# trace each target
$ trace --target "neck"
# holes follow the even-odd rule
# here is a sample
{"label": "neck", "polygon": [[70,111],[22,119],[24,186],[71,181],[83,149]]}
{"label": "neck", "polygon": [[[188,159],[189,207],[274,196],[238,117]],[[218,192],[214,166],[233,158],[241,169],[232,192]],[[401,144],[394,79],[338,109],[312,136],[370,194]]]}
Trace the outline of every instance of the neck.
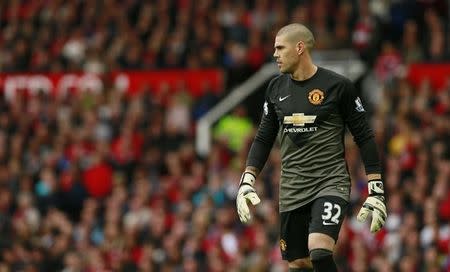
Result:
{"label": "neck", "polygon": [[313,64],[311,59],[309,58],[305,58],[302,62],[301,60],[298,67],[291,75],[292,79],[299,81],[302,81],[311,78],[316,72],[318,68],[317,66]]}

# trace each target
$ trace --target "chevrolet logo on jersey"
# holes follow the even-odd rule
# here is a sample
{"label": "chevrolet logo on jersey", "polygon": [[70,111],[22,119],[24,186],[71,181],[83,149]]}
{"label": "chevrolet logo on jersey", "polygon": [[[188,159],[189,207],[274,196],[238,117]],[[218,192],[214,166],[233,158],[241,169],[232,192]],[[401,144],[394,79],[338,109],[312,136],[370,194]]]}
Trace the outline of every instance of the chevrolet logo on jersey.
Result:
{"label": "chevrolet logo on jersey", "polygon": [[316,116],[317,115],[304,115],[304,113],[294,113],[290,116],[286,116],[285,115],[283,124],[291,124],[294,126],[305,126],[305,124],[311,124],[315,122]]}

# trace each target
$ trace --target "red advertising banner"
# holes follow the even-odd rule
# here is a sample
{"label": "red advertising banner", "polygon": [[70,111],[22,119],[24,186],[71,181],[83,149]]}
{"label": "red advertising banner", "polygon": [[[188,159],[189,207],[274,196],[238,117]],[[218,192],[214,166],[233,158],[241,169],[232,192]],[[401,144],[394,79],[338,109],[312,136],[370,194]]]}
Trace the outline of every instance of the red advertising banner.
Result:
{"label": "red advertising banner", "polygon": [[3,92],[8,100],[13,97],[19,92],[26,92],[31,96],[41,91],[52,94],[56,96],[65,96],[67,93],[88,91],[99,92],[111,85],[131,95],[146,90],[153,92],[157,92],[162,88],[168,88],[172,93],[182,88],[185,89],[195,97],[199,96],[206,91],[217,93],[222,92],[224,84],[224,78],[223,71],[218,69],[210,69],[206,70],[182,70],[150,71],[114,72],[100,75],[81,73],[48,73],[0,74],[0,93]]}
{"label": "red advertising banner", "polygon": [[449,87],[450,81],[450,64],[440,63],[442,64],[430,64],[416,63],[418,64],[413,64],[408,67],[408,71],[407,76],[408,80],[415,86],[419,85],[425,80],[429,80],[434,90],[441,90],[442,88]]}

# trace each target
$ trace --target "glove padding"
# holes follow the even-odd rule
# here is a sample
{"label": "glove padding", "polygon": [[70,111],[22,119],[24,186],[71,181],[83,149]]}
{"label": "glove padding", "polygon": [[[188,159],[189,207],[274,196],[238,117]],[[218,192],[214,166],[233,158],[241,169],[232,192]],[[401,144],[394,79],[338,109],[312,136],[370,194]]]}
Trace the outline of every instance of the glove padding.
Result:
{"label": "glove padding", "polygon": [[370,228],[370,232],[374,233],[378,231],[382,228],[385,223],[387,217],[387,213],[385,203],[383,184],[381,180],[376,180],[372,181],[369,181],[368,185],[369,189],[369,195],[359,212],[357,216],[357,220],[361,222],[365,222],[369,214],[372,214],[372,220]]}
{"label": "glove padding", "polygon": [[247,202],[249,202],[253,205],[256,205],[260,203],[260,199],[259,199],[253,186],[256,178],[252,173],[248,172],[244,172],[242,175],[236,201],[237,209],[240,221],[244,223],[248,223],[251,217],[250,211]]}

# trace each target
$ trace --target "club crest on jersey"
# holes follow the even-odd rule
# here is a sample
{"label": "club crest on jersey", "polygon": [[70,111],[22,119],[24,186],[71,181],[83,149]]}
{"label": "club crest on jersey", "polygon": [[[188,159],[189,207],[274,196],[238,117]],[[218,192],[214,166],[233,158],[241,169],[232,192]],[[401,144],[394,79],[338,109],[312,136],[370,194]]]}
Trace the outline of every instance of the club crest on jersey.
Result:
{"label": "club crest on jersey", "polygon": [[324,92],[318,89],[313,89],[313,90],[309,92],[308,97],[309,102],[314,105],[320,105],[322,102],[324,98]]}

